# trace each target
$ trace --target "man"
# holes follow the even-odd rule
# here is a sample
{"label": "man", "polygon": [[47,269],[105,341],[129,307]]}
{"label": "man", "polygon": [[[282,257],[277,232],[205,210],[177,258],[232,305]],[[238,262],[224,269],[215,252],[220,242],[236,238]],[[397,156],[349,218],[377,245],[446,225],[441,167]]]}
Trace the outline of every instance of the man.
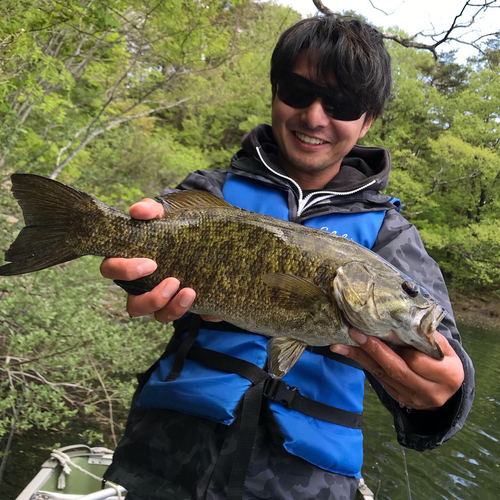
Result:
{"label": "man", "polygon": [[[128,297],[127,310],[132,317],[152,313],[159,322],[176,321],[176,332],[164,356],[141,379],[124,435],[106,477],[127,487],[132,499],[260,498],[265,499],[353,499],[362,463],[362,435],[359,427],[365,372],[384,404],[393,415],[399,443],[421,451],[439,446],[461,428],[473,402],[473,366],[463,348],[451,313],[441,324],[435,336],[445,355],[440,362],[410,348],[392,349],[379,340],[351,330],[350,334],[360,347],[332,346],[330,350],[308,349],[284,379],[288,384],[252,379],[265,365],[265,337],[244,332],[214,318],[186,315],[197,294],[190,288],[179,289],[179,281],[171,276],[147,294]],[[271,61],[272,105],[272,127],[260,125],[243,139],[243,149],[234,156],[229,171],[193,172],[178,188],[207,190],[242,208],[282,218],[351,238],[376,252],[427,288],[442,306],[452,311],[439,267],[426,253],[416,229],[400,216],[396,206],[378,190],[386,188],[390,167],[386,149],[355,146],[357,141],[367,133],[390,93],[390,59],[379,32],[364,23],[329,17],[318,17],[301,21],[281,35]],[[101,266],[103,276],[120,280],[133,280],[155,271],[156,264],[146,259],[106,259]],[[141,220],[164,216],[164,207],[148,198],[131,207],[130,215]],[[245,371],[251,362],[253,376]],[[193,359],[196,351],[204,356]]]}

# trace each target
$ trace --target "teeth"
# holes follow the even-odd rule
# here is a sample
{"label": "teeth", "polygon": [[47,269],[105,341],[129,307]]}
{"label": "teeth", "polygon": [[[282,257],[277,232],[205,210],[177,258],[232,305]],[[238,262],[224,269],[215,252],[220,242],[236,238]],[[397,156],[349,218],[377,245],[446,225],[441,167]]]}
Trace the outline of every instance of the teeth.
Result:
{"label": "teeth", "polygon": [[300,132],[295,132],[295,135],[302,141],[310,144],[317,145],[325,143],[327,141],[325,141],[299,133]]}

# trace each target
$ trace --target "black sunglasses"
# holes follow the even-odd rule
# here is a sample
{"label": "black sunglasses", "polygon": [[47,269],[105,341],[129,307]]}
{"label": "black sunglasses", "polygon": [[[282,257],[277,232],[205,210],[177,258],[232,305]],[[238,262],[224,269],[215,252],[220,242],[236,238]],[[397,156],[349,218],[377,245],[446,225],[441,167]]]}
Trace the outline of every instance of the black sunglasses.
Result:
{"label": "black sunglasses", "polygon": [[362,106],[340,90],[323,87],[296,73],[291,72],[285,77],[279,80],[277,84],[277,95],[282,102],[291,107],[299,109],[309,107],[317,98],[321,98],[324,110],[326,114],[335,119],[342,121],[353,121],[359,119],[366,110]]}

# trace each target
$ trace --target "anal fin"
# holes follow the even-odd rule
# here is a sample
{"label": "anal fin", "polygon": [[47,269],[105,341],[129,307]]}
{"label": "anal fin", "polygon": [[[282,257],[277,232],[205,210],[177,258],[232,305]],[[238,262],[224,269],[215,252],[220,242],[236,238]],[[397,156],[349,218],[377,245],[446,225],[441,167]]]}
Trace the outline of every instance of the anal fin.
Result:
{"label": "anal fin", "polygon": [[267,345],[268,359],[268,371],[273,377],[280,378],[285,376],[298,360],[308,345],[304,342],[296,339],[292,339],[284,337],[278,337],[270,340]]}

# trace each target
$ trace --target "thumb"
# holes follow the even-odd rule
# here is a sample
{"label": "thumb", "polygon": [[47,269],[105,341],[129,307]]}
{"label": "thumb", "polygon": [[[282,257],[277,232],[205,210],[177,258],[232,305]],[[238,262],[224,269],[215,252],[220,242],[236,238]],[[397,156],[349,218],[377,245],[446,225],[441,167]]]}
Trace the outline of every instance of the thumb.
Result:
{"label": "thumb", "polygon": [[146,198],[131,206],[129,212],[131,216],[136,219],[147,220],[157,218],[162,218],[165,216],[165,212],[163,206],[156,201],[150,198]]}

